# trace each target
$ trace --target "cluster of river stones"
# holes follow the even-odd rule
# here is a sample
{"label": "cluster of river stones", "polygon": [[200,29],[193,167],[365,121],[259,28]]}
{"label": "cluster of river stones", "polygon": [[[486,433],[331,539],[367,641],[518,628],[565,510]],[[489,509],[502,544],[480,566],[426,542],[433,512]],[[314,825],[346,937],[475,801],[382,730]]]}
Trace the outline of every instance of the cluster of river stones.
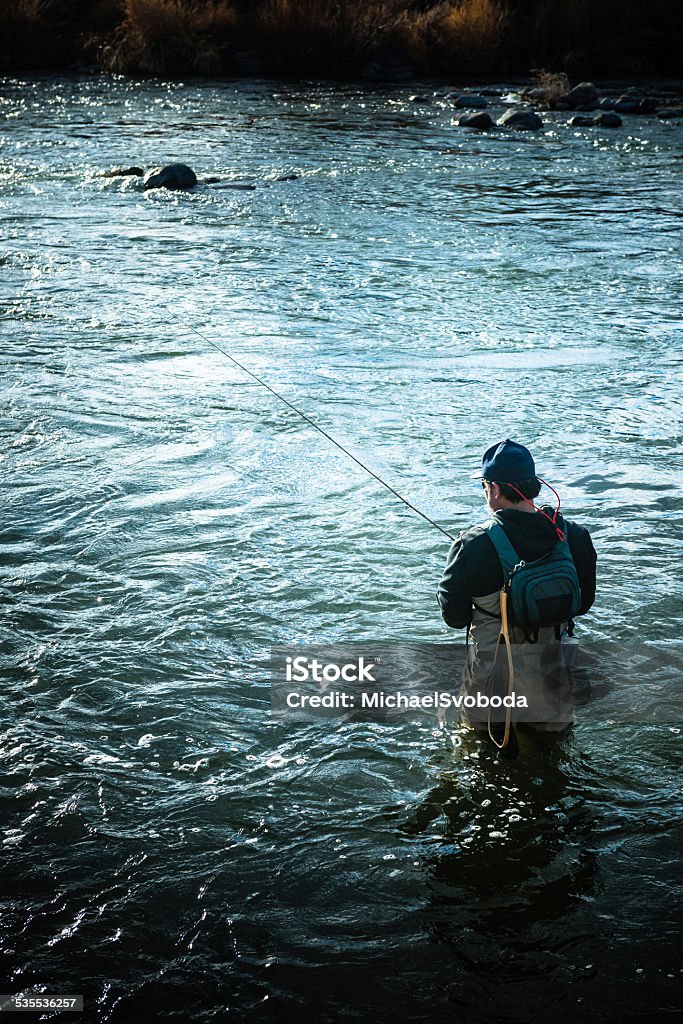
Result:
{"label": "cluster of river stones", "polygon": [[[576,111],[569,122],[570,126],[585,127],[620,128],[623,123],[622,114],[643,114],[656,115],[662,119],[683,118],[683,106],[662,106],[656,98],[632,89],[617,97],[601,96],[596,86],[590,82],[581,82],[565,93],[553,99],[548,105],[555,111]],[[509,108],[495,121],[485,108],[490,104],[485,95],[464,93],[454,98],[454,105],[467,111],[460,116],[457,122],[458,126],[487,131],[496,127],[524,130],[537,130],[544,127],[544,122],[540,114],[530,105],[526,103]],[[548,101],[544,88],[526,90],[521,99],[531,101]],[[424,97],[412,97],[417,102]]]}
{"label": "cluster of river stones", "polygon": [[[623,124],[621,114],[638,114],[655,115],[662,119],[683,119],[683,106],[663,105],[653,96],[645,95],[633,89],[615,98],[601,96],[592,82],[583,82],[549,102],[544,88],[529,89],[519,97],[523,102],[510,107],[495,121],[485,108],[490,104],[486,95],[475,93],[462,93],[448,98],[456,108],[465,111],[457,120],[458,126],[480,130],[491,130],[497,128],[521,130],[537,130],[544,127],[544,121],[537,111],[525,101],[543,101],[554,111],[575,111],[569,122],[570,126],[587,127],[618,128]],[[141,167],[118,168],[105,172],[105,177],[134,176],[142,177],[144,191],[155,189],[186,190],[194,187],[198,180],[194,171],[186,164],[176,163],[145,172]],[[226,188],[254,190],[254,184],[230,183],[220,186]],[[410,97],[413,102],[428,103],[433,98],[424,94]],[[219,178],[204,178],[203,184],[219,183]],[[278,181],[294,180],[297,174],[281,176]]]}

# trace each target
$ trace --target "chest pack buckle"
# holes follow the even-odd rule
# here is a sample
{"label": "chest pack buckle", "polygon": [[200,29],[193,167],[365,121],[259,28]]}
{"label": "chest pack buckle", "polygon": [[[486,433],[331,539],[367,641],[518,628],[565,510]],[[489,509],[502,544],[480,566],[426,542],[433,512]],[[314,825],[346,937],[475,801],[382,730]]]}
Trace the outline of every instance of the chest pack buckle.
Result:
{"label": "chest pack buckle", "polygon": [[566,539],[556,539],[548,551],[539,558],[532,561],[521,559],[509,539],[501,523],[494,518],[484,528],[496,551],[503,573],[503,591],[507,596],[507,609],[511,623],[523,631],[526,642],[536,642],[539,629],[546,627],[558,627],[561,623],[568,622],[578,614],[581,604],[581,592],[576,568]]}

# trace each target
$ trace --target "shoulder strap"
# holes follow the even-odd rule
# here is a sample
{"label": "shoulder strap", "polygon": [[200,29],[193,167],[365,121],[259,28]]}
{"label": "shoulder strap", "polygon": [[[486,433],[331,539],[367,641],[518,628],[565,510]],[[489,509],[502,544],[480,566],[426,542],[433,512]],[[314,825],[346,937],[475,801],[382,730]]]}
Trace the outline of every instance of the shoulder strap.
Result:
{"label": "shoulder strap", "polygon": [[500,523],[494,519],[483,526],[496,551],[503,570],[504,577],[507,577],[520,560],[519,556],[509,539],[504,529]]}

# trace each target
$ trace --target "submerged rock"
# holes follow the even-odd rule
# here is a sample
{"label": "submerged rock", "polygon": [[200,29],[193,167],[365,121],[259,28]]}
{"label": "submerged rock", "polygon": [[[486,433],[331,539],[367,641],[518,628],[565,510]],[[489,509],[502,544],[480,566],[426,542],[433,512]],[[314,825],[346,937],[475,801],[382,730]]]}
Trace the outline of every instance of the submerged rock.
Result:
{"label": "submerged rock", "polygon": [[623,123],[621,117],[615,111],[605,111],[600,113],[593,119],[593,123],[597,126],[611,128],[621,127]]}
{"label": "submerged rock", "polygon": [[103,172],[103,177],[134,176],[143,176],[144,172],[143,169],[136,166],[132,166],[127,168],[117,168]]}
{"label": "submerged rock", "polygon": [[613,109],[619,113],[634,113],[638,111],[642,97],[626,94],[619,97],[614,104],[614,108]]}
{"label": "submerged rock", "polygon": [[575,127],[592,127],[597,126],[601,127],[614,128],[620,127],[623,123],[621,118],[615,111],[602,111],[594,117],[583,115],[576,115],[570,119],[570,126]]}
{"label": "submerged rock", "polygon": [[543,121],[535,111],[529,108],[521,107],[508,109],[497,121],[498,126],[514,128],[520,130],[536,130],[543,127]]}
{"label": "submerged rock", "polygon": [[214,186],[215,189],[220,189],[240,191],[253,191],[257,188],[255,184],[234,182],[222,182]]}
{"label": "submerged rock", "polygon": [[154,169],[148,172],[144,180],[144,189],[149,190],[159,188],[166,188],[172,190],[183,190],[190,189],[197,184],[197,178],[195,173],[188,165],[177,163]]}
{"label": "submerged rock", "polygon": [[484,95],[473,93],[475,94],[459,94],[454,100],[454,105],[459,108],[465,108],[469,109],[478,108],[484,108],[488,106],[488,101]]}
{"label": "submerged rock", "polygon": [[661,119],[672,119],[683,118],[683,105],[678,107],[670,107],[659,111],[657,116]]}
{"label": "submerged rock", "polygon": [[476,112],[463,115],[459,118],[457,123],[461,127],[483,130],[489,129],[493,127],[493,121],[490,115],[486,112]]}

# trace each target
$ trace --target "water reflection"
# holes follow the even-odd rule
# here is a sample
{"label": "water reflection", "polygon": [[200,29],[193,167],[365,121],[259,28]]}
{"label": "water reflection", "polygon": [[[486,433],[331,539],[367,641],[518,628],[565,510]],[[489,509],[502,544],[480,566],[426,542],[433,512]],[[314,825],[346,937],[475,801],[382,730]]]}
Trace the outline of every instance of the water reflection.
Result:
{"label": "water reflection", "polygon": [[486,1012],[504,1013],[507,1000],[518,1007],[516,1019],[529,1019],[519,1012],[519,993],[527,985],[537,1007],[548,1009],[565,996],[567,981],[577,972],[590,973],[591,950],[599,950],[612,931],[590,907],[601,886],[599,860],[594,841],[595,817],[575,776],[575,737],[570,734],[561,739],[527,733],[520,737],[525,761],[510,764],[480,745],[469,731],[455,733],[455,770],[441,771],[438,781],[402,828],[410,836],[430,835],[426,855],[426,903],[419,916],[429,941],[448,950],[451,958],[442,977],[448,1000],[473,1020],[485,1019]]}
{"label": "water reflection", "polygon": [[[268,720],[268,658],[271,643],[450,643],[434,597],[448,544],[221,360],[186,323],[226,347],[453,534],[484,517],[469,475],[497,436],[525,438],[562,494],[564,510],[589,528],[599,553],[598,602],[581,626],[582,640],[664,644],[680,634],[681,421],[676,297],[680,282],[677,126],[644,117],[610,138],[569,131],[558,117],[543,137],[462,137],[446,104],[411,104],[411,89],[316,84],[136,82],[96,77],[5,82],[2,222],[7,237],[2,355],[4,508],[2,586],[1,808],[8,826],[3,849],[1,951],[9,990],[35,982],[66,992],[82,980],[90,1020],[127,1023],[161,1015],[186,1020],[430,1020],[613,1020],[616,1006],[649,1021],[674,1012],[679,974],[680,729],[676,675],[647,654],[581,681],[575,731],[558,741],[520,734],[521,756],[509,763],[468,735],[447,751],[435,721],[283,724]],[[169,158],[222,180],[193,194],[150,197],[101,175],[114,166],[153,166]]]}

